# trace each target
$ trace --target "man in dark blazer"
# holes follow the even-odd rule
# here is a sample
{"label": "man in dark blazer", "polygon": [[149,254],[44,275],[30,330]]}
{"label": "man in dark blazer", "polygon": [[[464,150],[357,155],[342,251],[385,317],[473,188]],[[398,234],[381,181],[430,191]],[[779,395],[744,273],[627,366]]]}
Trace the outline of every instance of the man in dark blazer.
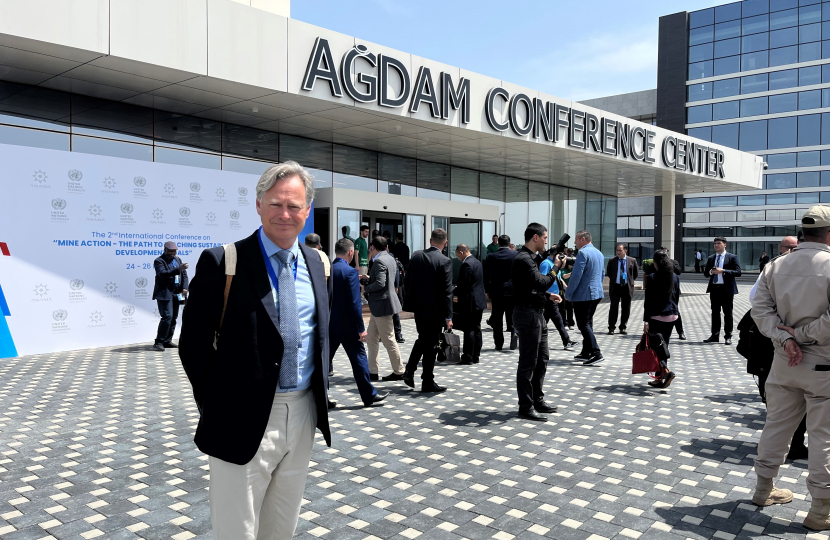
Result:
{"label": "man in dark blazer", "polygon": [[458,260],[462,261],[457,282],[454,293],[457,298],[457,310],[464,336],[462,358],[462,364],[478,364],[482,347],[481,319],[483,311],[486,307],[486,295],[484,287],[483,270],[482,264],[471,253],[468,246],[462,243],[456,247],[455,254]]}
{"label": "man in dark blazer", "polygon": [[715,237],[714,242],[715,253],[707,259],[704,275],[710,279],[707,288],[707,292],[710,296],[712,315],[712,332],[710,337],[703,342],[710,343],[718,343],[721,326],[721,311],[723,311],[724,323],[724,335],[726,344],[731,344],[733,325],[733,300],[738,291],[735,278],[741,276],[742,272],[739,261],[736,255],[726,252],[727,239],[723,237]]}
{"label": "man in dark blazer", "polygon": [[510,335],[510,350],[514,350],[518,347],[517,337],[513,325],[513,316],[514,304],[511,271],[512,263],[518,253],[510,248],[510,236],[501,234],[498,238],[499,250],[489,253],[484,262],[484,287],[492,303],[492,311],[488,323],[493,329],[493,337],[496,350],[502,350],[504,343],[504,339],[502,323],[504,317],[506,321],[507,330]]}
{"label": "man in dark blazer", "polygon": [[452,329],[452,301],[453,293],[451,260],[441,253],[447,243],[447,234],[444,229],[438,228],[432,231],[428,249],[415,252],[412,256],[405,279],[405,286],[407,293],[403,310],[414,313],[418,336],[406,365],[403,382],[414,389],[414,376],[421,358],[423,358],[422,385],[422,392],[443,392],[447,388],[434,383],[434,369],[436,354],[436,346],[444,328]]}
{"label": "man in dark blazer", "polygon": [[156,300],[160,317],[157,334],[152,350],[162,351],[166,348],[176,348],[172,341],[176,326],[180,305],[179,294],[184,299],[188,293],[188,286],[189,282],[187,272],[188,264],[181,261],[177,254],[178,248],[175,242],[169,241],[164,244],[163,254],[154,260],[155,281],[152,299]]}
{"label": "man in dark blazer", "polygon": [[331,363],[338,348],[342,345],[351,363],[353,373],[362,400],[365,406],[369,406],[388,397],[388,392],[379,394],[371,383],[367,355],[364,346],[367,336],[367,332],[364,325],[358,273],[350,264],[355,255],[353,240],[342,238],[335,243],[335,257],[331,269],[331,279],[333,283],[333,296],[329,329],[330,347],[329,357]]}
{"label": "man in dark blazer", "polygon": [[297,241],[309,214],[314,193],[313,177],[297,163],[290,161],[268,168],[258,182],[256,207],[263,226],[249,237],[234,244],[203,251],[184,311],[179,353],[201,414],[195,436],[196,447],[210,456],[210,507],[215,540],[257,537],[291,538],[297,524],[316,427],[321,431],[328,446],[332,445],[328,418],[329,320],[332,280],[326,281],[322,261],[315,251]]}
{"label": "man in dark blazer", "polygon": [[[390,251],[398,261],[400,261],[405,271],[408,266],[410,257],[410,249],[404,242],[404,237],[402,233],[396,233],[396,243],[392,247]],[[391,242],[391,237],[387,241]]]}
{"label": "man in dark blazer", "polygon": [[638,271],[636,259],[627,256],[625,246],[619,243],[616,247],[616,257],[609,259],[605,273],[609,278],[609,288],[610,304],[608,324],[609,335],[614,335],[620,303],[622,303],[622,311],[619,328],[621,334],[627,334],[626,328],[630,312],[631,301],[634,295],[634,287],[635,281],[638,276]]}

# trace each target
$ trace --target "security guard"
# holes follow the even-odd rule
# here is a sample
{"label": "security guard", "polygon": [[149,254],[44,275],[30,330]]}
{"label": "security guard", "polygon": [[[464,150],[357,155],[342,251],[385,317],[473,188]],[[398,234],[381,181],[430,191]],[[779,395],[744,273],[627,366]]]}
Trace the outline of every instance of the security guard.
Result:
{"label": "security guard", "polygon": [[752,317],[763,334],[772,340],[776,351],[771,371],[766,383],[767,417],[760,441],[755,466],[757,485],[751,501],[760,506],[789,503],[794,496],[790,490],[775,488],[773,481],[785,459],[792,436],[806,411],[810,449],[808,463],[807,487],[813,499],[811,508],[804,520],[804,526],[814,530],[830,530],[830,455],[826,452],[830,444],[830,320],[826,316],[830,307],[830,206],[813,206],[802,217],[804,241],[788,255],[770,262],[762,273],[752,306]]}

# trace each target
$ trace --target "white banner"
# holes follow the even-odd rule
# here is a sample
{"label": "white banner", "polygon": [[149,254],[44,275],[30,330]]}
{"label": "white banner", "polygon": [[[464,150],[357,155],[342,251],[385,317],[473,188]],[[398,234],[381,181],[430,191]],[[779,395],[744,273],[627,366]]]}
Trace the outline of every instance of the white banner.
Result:
{"label": "white banner", "polygon": [[164,241],[177,241],[180,259],[190,264],[189,277],[194,277],[196,263],[202,250],[248,236],[260,225],[255,206],[255,188],[258,176],[254,175],[19,146],[0,145],[0,160],[3,164],[0,199],[0,312],[0,357],[59,351],[153,341],[159,320],[156,302],[152,300],[154,277],[153,260],[161,254]]}

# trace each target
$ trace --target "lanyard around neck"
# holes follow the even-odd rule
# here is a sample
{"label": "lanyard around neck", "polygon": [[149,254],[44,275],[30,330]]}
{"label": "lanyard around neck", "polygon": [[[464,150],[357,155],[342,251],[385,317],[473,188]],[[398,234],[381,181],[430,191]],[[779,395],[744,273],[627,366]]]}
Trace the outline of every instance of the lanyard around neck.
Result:
{"label": "lanyard around neck", "polygon": [[[261,226],[259,233],[257,236],[262,255],[266,264],[266,269],[276,292],[278,293],[279,286],[277,276],[273,266],[273,262],[266,252],[261,236],[263,233]],[[296,282],[297,277],[298,257],[295,257],[292,265],[293,267],[293,271],[294,281]]]}

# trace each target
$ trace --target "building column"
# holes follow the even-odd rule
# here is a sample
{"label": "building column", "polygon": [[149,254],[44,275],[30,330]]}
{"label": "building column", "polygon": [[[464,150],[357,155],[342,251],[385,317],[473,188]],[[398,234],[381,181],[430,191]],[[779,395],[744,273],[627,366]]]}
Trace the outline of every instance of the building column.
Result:
{"label": "building column", "polygon": [[655,250],[662,246],[666,248],[670,256],[675,257],[676,233],[676,215],[675,192],[674,185],[672,182],[671,185],[664,189],[662,193],[661,218],[661,241],[660,245],[655,245]]}

